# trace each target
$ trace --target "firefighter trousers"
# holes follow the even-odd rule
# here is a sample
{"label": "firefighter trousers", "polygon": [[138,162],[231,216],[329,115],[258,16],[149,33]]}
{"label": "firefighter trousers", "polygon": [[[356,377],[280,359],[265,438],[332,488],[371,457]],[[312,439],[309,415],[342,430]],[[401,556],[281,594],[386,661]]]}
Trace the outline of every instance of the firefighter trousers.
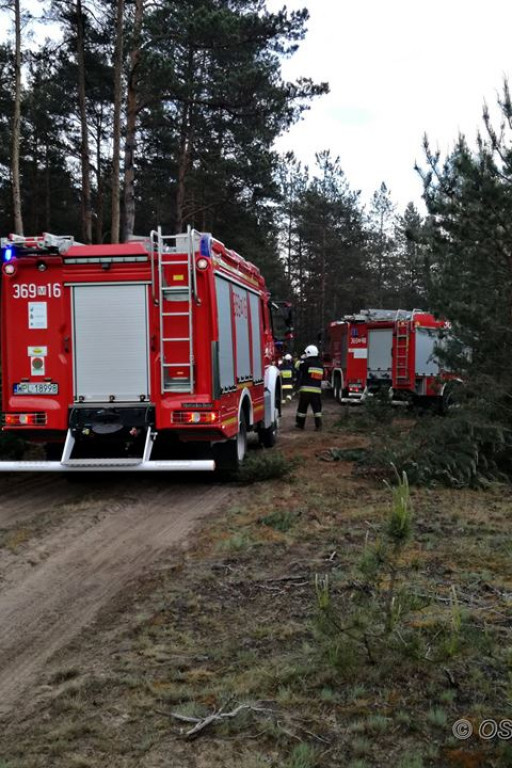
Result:
{"label": "firefighter trousers", "polygon": [[310,405],[313,412],[315,423],[315,429],[320,430],[322,426],[322,407],[321,394],[314,392],[302,392],[299,393],[299,400],[296,415],[296,424],[299,428],[304,429],[305,425],[308,408]]}

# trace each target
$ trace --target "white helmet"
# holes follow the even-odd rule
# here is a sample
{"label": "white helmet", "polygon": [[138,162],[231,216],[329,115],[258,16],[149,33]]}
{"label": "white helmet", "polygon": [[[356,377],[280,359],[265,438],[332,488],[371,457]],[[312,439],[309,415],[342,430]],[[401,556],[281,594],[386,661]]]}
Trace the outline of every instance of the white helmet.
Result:
{"label": "white helmet", "polygon": [[284,360],[289,362],[292,361],[292,355],[288,353],[284,355]]}
{"label": "white helmet", "polygon": [[319,351],[317,347],[314,345],[310,345],[305,348],[304,353],[306,357],[316,357],[319,355]]}

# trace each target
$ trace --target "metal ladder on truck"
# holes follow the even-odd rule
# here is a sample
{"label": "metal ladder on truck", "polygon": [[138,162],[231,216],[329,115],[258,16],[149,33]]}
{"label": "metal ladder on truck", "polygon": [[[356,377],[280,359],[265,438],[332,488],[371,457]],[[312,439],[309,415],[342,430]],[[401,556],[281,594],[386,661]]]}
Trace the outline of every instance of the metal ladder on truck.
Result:
{"label": "metal ladder on truck", "polygon": [[395,317],[396,329],[396,340],[394,364],[394,377],[398,385],[406,386],[410,386],[409,352],[410,346],[410,340],[409,323],[411,319],[411,313],[403,310],[398,310]]}
{"label": "metal ladder on truck", "polygon": [[[157,302],[159,311],[161,392],[194,393],[194,368],[192,304],[196,294],[195,266],[194,261],[194,243],[195,231],[189,227],[186,234],[167,236],[162,235],[160,227],[151,233],[151,240],[157,255],[157,267],[158,275],[155,287],[154,263],[152,259],[152,272],[153,300]],[[176,336],[169,326],[181,328],[181,334]],[[169,322],[166,318],[173,318],[176,322]],[[169,305],[175,306],[170,310]]]}

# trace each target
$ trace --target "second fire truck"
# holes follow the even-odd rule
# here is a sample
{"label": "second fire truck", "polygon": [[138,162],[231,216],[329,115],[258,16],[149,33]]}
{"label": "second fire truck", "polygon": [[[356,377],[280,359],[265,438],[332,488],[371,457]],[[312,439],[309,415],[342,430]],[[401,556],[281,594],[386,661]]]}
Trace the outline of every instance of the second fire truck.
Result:
{"label": "second fire truck", "polygon": [[[366,391],[368,375],[368,358],[371,350],[376,372],[381,366],[387,368],[387,360],[378,360],[377,351],[384,345],[377,343],[385,338],[378,333],[392,329],[396,315],[396,311],[373,309],[365,309],[356,314],[344,316],[343,320],[331,322],[328,326],[323,346],[324,352],[324,366],[326,382],[338,402],[361,400]],[[384,374],[383,369],[378,375]]]}
{"label": "second fire truck", "polygon": [[328,328],[324,354],[328,383],[337,401],[362,400],[366,396],[386,392],[392,401],[410,401],[421,404],[435,401],[442,409],[454,383],[461,382],[458,378],[445,370],[437,354],[450,332],[449,322],[437,319],[430,313],[419,310],[412,311],[369,309],[330,324]]}

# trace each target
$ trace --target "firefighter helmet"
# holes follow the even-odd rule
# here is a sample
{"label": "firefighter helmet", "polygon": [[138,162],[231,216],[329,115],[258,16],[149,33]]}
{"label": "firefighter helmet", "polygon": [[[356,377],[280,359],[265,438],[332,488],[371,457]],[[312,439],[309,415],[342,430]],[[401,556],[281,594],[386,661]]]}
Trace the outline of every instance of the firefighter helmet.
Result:
{"label": "firefighter helmet", "polygon": [[306,357],[306,358],[311,357],[317,357],[319,354],[318,348],[314,345],[310,345],[305,348],[304,353]]}
{"label": "firefighter helmet", "polygon": [[284,355],[284,361],[291,362],[292,360],[292,355],[288,353]]}

